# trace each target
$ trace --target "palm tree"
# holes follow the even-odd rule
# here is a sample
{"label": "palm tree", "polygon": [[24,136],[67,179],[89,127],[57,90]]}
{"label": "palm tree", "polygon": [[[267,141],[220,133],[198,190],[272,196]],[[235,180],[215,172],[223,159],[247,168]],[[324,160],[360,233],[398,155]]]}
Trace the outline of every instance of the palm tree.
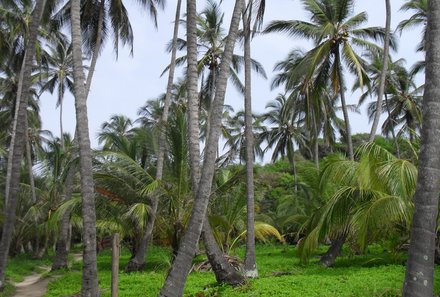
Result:
{"label": "palm tree", "polygon": [[210,120],[210,131],[205,148],[204,164],[201,173],[199,168],[200,158],[198,119],[197,80],[197,46],[196,1],[191,0],[187,2],[187,22],[188,62],[187,74],[188,84],[188,110],[190,162],[190,166],[192,173],[192,182],[195,195],[194,204],[187,229],[181,241],[180,247],[164,285],[158,296],[181,296],[183,292],[185,281],[191,266],[192,259],[204,224],[214,172],[217,149],[221,123],[221,119],[230,65],[237,36],[238,29],[243,6],[241,0],[236,0],[232,16],[231,24],[220,66],[219,76],[216,82],[216,92]]}
{"label": "palm tree", "polygon": [[382,104],[381,104],[385,89],[385,86],[388,68],[388,61],[390,38],[391,14],[391,7],[390,0],[385,0],[386,12],[386,18],[385,33],[383,53],[382,64],[382,68],[379,83],[378,100],[377,98],[376,110],[377,112],[374,118],[370,134],[369,141],[374,141],[374,140],[379,122],[381,112]]}
{"label": "palm tree", "polygon": [[[302,128],[302,120],[297,108],[297,102],[281,94],[273,101],[269,102],[266,106],[266,108],[270,109],[267,113],[263,115],[264,120],[268,122],[269,126],[262,136],[268,143],[265,152],[269,149],[273,149],[272,158],[272,162],[276,161],[279,157],[287,157],[290,164],[295,179],[296,179],[295,150],[295,143],[299,146],[305,146],[305,138],[304,131]],[[297,184],[295,180],[295,190],[297,188]]]}
{"label": "palm tree", "polygon": [[[176,6],[176,11],[174,23],[173,37],[172,41],[171,58],[168,80],[162,115],[160,121],[159,133],[158,150],[156,170],[156,180],[160,181],[162,180],[165,155],[165,150],[167,126],[170,105],[171,103],[175,69],[176,65],[177,42],[181,7],[181,0],[178,0]],[[142,245],[146,250],[150,241],[151,241],[158,205],[158,199],[155,194],[151,201],[151,207],[147,224],[145,236],[144,236],[146,243]],[[143,262],[139,263],[133,263],[135,258],[132,258],[126,267],[143,265]],[[145,252],[147,255],[147,250]]]}
{"label": "palm tree", "polygon": [[428,7],[426,37],[426,65],[425,90],[423,100],[424,125],[422,127],[422,141],[419,155],[417,187],[413,202],[415,206],[411,231],[410,246],[405,279],[403,286],[403,296],[432,296],[434,284],[434,258],[436,227],[438,211],[438,195],[440,188],[440,163],[438,159],[440,144],[440,122],[439,118],[440,108],[438,86],[440,82],[440,70],[436,65],[440,63],[438,55],[440,48],[437,34],[440,29],[440,4],[436,1],[428,1]]}
{"label": "palm tree", "polygon": [[32,19],[29,28],[29,34],[27,42],[25,46],[25,57],[22,64],[18,87],[14,122],[8,160],[11,160],[8,166],[6,182],[7,181],[5,200],[6,202],[2,235],[0,243],[0,288],[3,288],[5,284],[4,280],[8,254],[14,225],[17,202],[18,188],[20,176],[21,160],[25,143],[26,121],[26,115],[27,105],[31,84],[31,76],[35,51],[35,46],[37,39],[40,23],[45,5],[45,0],[38,0],[32,14]]}
{"label": "palm tree", "polygon": [[297,36],[309,39],[315,42],[316,46],[308,52],[296,68],[297,77],[305,76],[305,81],[317,86],[326,86],[331,84],[333,94],[338,94],[341,101],[345,124],[345,130],[347,138],[347,149],[349,157],[353,160],[353,147],[351,137],[351,131],[345,95],[344,63],[349,70],[361,79],[362,84],[368,80],[363,59],[356,52],[354,46],[362,48],[376,48],[377,46],[366,39],[376,40],[384,38],[384,29],[376,27],[359,28],[367,19],[367,14],[363,12],[352,16],[353,0],[337,0],[333,1],[323,0],[303,0],[303,5],[311,15],[311,22],[294,20],[290,21],[272,21],[265,30],[266,33],[273,32],[285,32],[292,36]]}
{"label": "palm tree", "polygon": [[[388,116],[384,122],[382,128],[382,134],[388,134],[394,130],[397,125],[402,125],[398,134],[401,135],[405,133],[409,135],[411,143],[420,130],[422,121],[422,114],[421,110],[422,106],[422,99],[420,94],[424,87],[416,87],[414,80],[414,75],[409,72],[400,62],[399,64],[393,66],[393,74],[390,79],[384,105],[383,112],[387,112]],[[374,116],[376,112],[376,104],[369,104],[368,111],[370,117]]]}
{"label": "palm tree", "polygon": [[82,198],[83,230],[83,270],[81,295],[86,296],[95,297],[99,296],[96,257],[96,218],[95,209],[94,188],[92,172],[92,160],[88,125],[87,104],[87,92],[84,84],[85,81],[82,57],[82,43],[80,13],[80,0],[72,0],[70,4],[72,44],[74,88],[78,140],[80,160],[81,192]]}
{"label": "palm tree", "polygon": [[41,92],[48,91],[52,94],[57,87],[58,95],[56,106],[60,108],[60,134],[61,144],[63,145],[64,140],[63,120],[63,101],[66,90],[69,90],[73,95],[73,84],[72,51],[71,45],[64,39],[57,39],[55,45],[48,44],[47,46],[49,51],[45,63],[47,65],[46,72],[44,75],[45,80],[41,89]]}

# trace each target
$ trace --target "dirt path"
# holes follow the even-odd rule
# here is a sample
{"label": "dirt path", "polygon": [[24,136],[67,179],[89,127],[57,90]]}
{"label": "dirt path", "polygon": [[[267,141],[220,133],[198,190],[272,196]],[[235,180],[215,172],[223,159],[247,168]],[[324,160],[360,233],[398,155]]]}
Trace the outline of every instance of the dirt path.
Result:
{"label": "dirt path", "polygon": [[29,276],[25,277],[23,281],[15,284],[16,290],[13,296],[16,297],[42,297],[46,293],[48,284],[51,278],[42,278],[43,273],[50,271],[50,267],[44,266],[46,267],[41,267],[45,271],[42,273],[35,273]]}
{"label": "dirt path", "polygon": [[[40,267],[45,271],[41,273],[35,273],[29,276],[25,277],[23,281],[15,284],[16,290],[13,297],[43,297],[47,291],[48,283],[54,278],[50,277],[42,278],[43,274],[50,271],[50,267],[46,266]],[[82,254],[74,254],[74,262],[82,261]]]}

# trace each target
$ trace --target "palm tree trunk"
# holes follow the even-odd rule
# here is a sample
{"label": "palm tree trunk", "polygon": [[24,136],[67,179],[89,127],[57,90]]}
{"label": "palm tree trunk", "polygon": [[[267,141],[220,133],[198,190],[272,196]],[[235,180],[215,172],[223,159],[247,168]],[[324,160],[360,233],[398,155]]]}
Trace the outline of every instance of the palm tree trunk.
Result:
{"label": "palm tree trunk", "polygon": [[103,23],[105,4],[105,0],[101,0],[100,10],[99,11],[97,29],[95,45],[93,49],[92,56],[92,58],[90,64],[86,81],[85,93],[87,98],[89,94],[91,86],[93,76],[95,71],[96,65],[98,59],[99,53],[102,43],[102,37]]}
{"label": "palm tree trunk", "polygon": [[390,119],[392,127],[391,133],[392,133],[393,140],[396,150],[397,158],[401,159],[400,158],[400,148],[398,142],[398,140],[395,134],[395,122],[391,115],[387,94],[385,94],[385,102],[389,119]]}
{"label": "palm tree trunk", "polygon": [[[166,134],[169,111],[171,100],[176,63],[177,43],[181,6],[181,0],[177,0],[176,13],[174,22],[174,26],[172,46],[171,59],[166,93],[162,116],[161,115],[158,149],[156,176],[156,180],[162,180],[164,163],[166,140]],[[145,262],[145,256],[148,251],[148,245],[151,240],[158,207],[158,196],[153,195],[150,206],[151,208],[149,215],[145,233],[141,240],[139,247],[136,251],[136,255],[130,260],[125,269],[127,271],[138,271],[144,268]]]}
{"label": "palm tree trunk", "polygon": [[209,223],[207,216],[206,215],[202,231],[202,238],[205,245],[206,253],[218,283],[225,283],[234,286],[244,283],[244,278],[233,268],[224,256],[216,241]]}
{"label": "palm tree trunk", "polygon": [[63,97],[64,95],[62,82],[60,78],[60,82],[58,87],[59,89],[59,95],[58,99],[60,110],[59,118],[60,132],[60,138],[61,146],[64,150],[65,146],[64,141],[63,119]]}
{"label": "palm tree trunk", "polygon": [[17,94],[16,107],[8,161],[7,179],[5,200],[4,215],[0,245],[0,288],[4,287],[5,272],[10,245],[14,228],[15,216],[17,201],[17,197],[19,189],[21,162],[25,143],[25,137],[27,104],[30,94],[32,66],[35,53],[35,46],[37,39],[39,27],[46,2],[45,0],[37,0],[32,15],[29,31],[29,37],[25,49],[25,54],[20,74]]}
{"label": "palm tree trunk", "polygon": [[[234,10],[232,16],[230,30],[226,42],[225,49],[220,67],[219,75],[216,86],[216,97],[210,124],[210,132],[206,143],[204,161],[202,171],[202,178],[198,186],[191,215],[187,229],[181,241],[178,253],[174,261],[165,283],[158,296],[182,296],[184,287],[192,262],[201,233],[205,218],[210,195],[215,166],[215,160],[220,133],[222,114],[229,70],[230,61],[231,61],[236,40],[242,9],[242,0],[236,0]],[[196,42],[196,5],[195,0],[187,0],[187,7],[188,69],[188,77],[193,76],[193,79],[197,77],[197,71],[193,72],[195,68],[190,68],[190,64],[194,64],[197,60],[193,60],[195,56],[189,57],[190,49],[192,54],[197,53]],[[192,96],[196,94],[193,83],[195,82],[191,80]],[[190,135],[190,141],[195,137],[198,143],[198,135]],[[198,123],[189,122],[190,128]],[[192,155],[191,162],[195,161]],[[197,100],[196,96],[191,100]]]}
{"label": "palm tree trunk", "polygon": [[347,143],[347,147],[349,158],[352,162],[354,160],[354,156],[352,140],[351,130],[348,112],[346,104],[345,95],[345,86],[344,81],[342,75],[342,66],[340,58],[340,54],[339,50],[337,50],[335,59],[336,61],[339,73],[339,93],[341,101],[342,108],[344,119],[346,131]]}
{"label": "palm tree trunk", "polygon": [[403,286],[403,297],[433,297],[434,277],[434,258],[436,227],[438,212],[438,195],[440,188],[440,75],[440,1],[429,1],[426,50],[425,90],[423,100],[423,119],[421,145],[419,156],[418,177],[416,191],[414,198],[414,209],[406,274]]}
{"label": "palm tree trunk", "polygon": [[326,267],[330,267],[334,265],[336,259],[341,253],[343,245],[344,244],[347,237],[348,233],[347,231],[343,231],[336,239],[332,241],[330,246],[326,253],[325,254],[321,256],[319,263],[320,264]]}
{"label": "palm tree trunk", "polygon": [[[61,221],[60,232],[56,244],[55,253],[55,257],[52,266],[51,270],[54,271],[54,270],[63,269],[68,267],[68,262],[69,242],[70,220],[70,211],[67,211],[63,216]],[[64,190],[65,192],[63,201],[67,201],[71,198],[73,190],[73,181],[76,170],[76,166],[73,165],[68,171],[65,183]]]}
{"label": "palm tree trunk", "polygon": [[385,86],[388,69],[388,61],[389,49],[390,37],[391,15],[391,7],[390,0],[385,0],[386,12],[386,20],[385,33],[383,53],[382,62],[382,68],[380,76],[379,88],[377,101],[376,106],[376,113],[373,122],[369,138],[370,142],[374,141],[380,118],[382,111],[382,99],[384,95]]}
{"label": "palm tree trunk", "polygon": [[245,114],[245,134],[246,156],[246,184],[247,206],[247,216],[246,249],[244,265],[244,275],[249,278],[257,278],[258,274],[255,249],[255,233],[254,226],[255,216],[254,211],[255,207],[254,198],[254,181],[253,166],[254,156],[253,151],[254,145],[252,121],[252,108],[251,85],[251,30],[250,25],[252,14],[252,1],[250,1],[246,9],[244,0],[243,1],[244,8],[243,13],[244,42],[245,84],[245,106],[244,110]]}
{"label": "palm tree trunk", "polygon": [[27,112],[25,113],[26,117],[25,122],[26,122],[25,133],[26,156],[26,163],[27,161],[29,179],[31,190],[31,199],[32,203],[35,203],[37,199],[36,198],[36,194],[34,177],[33,172],[33,165],[32,161],[31,148],[29,136],[28,125],[28,119]]}
{"label": "palm tree trunk", "polygon": [[96,261],[96,220],[94,194],[94,186],[92,172],[92,160],[89,135],[87,108],[87,98],[82,60],[82,42],[80,22],[80,0],[71,0],[71,22],[72,44],[74,75],[75,103],[78,139],[80,158],[81,191],[82,197],[83,233],[83,267],[81,295],[87,297],[95,297],[99,295],[97,270]]}

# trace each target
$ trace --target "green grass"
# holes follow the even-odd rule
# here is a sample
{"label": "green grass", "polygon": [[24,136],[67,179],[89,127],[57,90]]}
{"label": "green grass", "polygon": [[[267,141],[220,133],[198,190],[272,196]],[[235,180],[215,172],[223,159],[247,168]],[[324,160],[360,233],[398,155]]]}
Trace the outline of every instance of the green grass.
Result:
{"label": "green grass", "polygon": [[[404,259],[385,252],[378,248],[373,248],[371,253],[363,256],[346,255],[339,258],[334,268],[323,268],[313,263],[317,258],[313,259],[308,265],[301,265],[297,257],[295,248],[290,246],[257,246],[257,259],[260,278],[249,282],[244,286],[237,288],[216,285],[213,273],[193,273],[189,275],[184,296],[193,297],[221,296],[234,297],[266,296],[275,297],[283,296],[297,297],[335,297],[386,296],[391,297],[398,296],[401,288],[405,270],[403,265]],[[167,250],[155,247],[153,251],[145,272],[128,274],[121,272],[119,276],[119,295],[124,297],[147,296],[156,296],[165,279],[166,270],[170,267],[169,254]],[[49,291],[47,297],[69,296],[79,292],[81,283],[81,268],[78,263],[65,275],[52,281],[49,285]],[[100,254],[98,258],[99,282],[103,297],[110,296],[111,258],[109,251]],[[129,259],[128,253],[124,252],[121,258],[121,270]],[[440,290],[440,280],[435,282],[436,292]],[[238,254],[242,257],[243,251],[239,250]]]}

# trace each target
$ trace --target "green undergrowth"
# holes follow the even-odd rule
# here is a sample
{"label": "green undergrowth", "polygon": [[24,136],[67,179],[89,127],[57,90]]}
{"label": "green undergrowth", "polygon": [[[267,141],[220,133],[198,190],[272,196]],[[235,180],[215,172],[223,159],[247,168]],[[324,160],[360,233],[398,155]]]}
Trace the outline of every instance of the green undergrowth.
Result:
{"label": "green undergrowth", "polygon": [[[193,273],[189,275],[185,291],[185,297],[197,297],[220,296],[233,297],[268,296],[273,297],[284,296],[288,297],[337,296],[343,297],[380,296],[394,297],[398,296],[401,288],[405,270],[403,257],[387,253],[376,247],[371,249],[366,255],[356,256],[345,252],[343,257],[340,256],[334,268],[324,268],[315,264],[318,257],[313,258],[309,264],[304,265],[300,264],[294,247],[285,245],[264,246],[257,246],[257,259],[260,278],[248,281],[244,286],[236,288],[216,285],[213,273]],[[121,272],[119,276],[119,295],[124,297],[151,296],[156,296],[165,279],[166,273],[170,266],[169,251],[165,249],[154,247],[145,271],[141,273],[133,273],[129,274]],[[79,292],[81,283],[81,264],[75,264],[71,270],[61,277],[53,280],[49,285],[48,297],[70,296]],[[103,297],[110,296],[111,262],[110,252],[106,251],[98,256],[99,282]],[[121,271],[129,259],[129,253],[124,250],[120,263]],[[435,283],[436,292],[440,292],[440,280]],[[243,257],[243,250],[238,250],[238,256]]]}

